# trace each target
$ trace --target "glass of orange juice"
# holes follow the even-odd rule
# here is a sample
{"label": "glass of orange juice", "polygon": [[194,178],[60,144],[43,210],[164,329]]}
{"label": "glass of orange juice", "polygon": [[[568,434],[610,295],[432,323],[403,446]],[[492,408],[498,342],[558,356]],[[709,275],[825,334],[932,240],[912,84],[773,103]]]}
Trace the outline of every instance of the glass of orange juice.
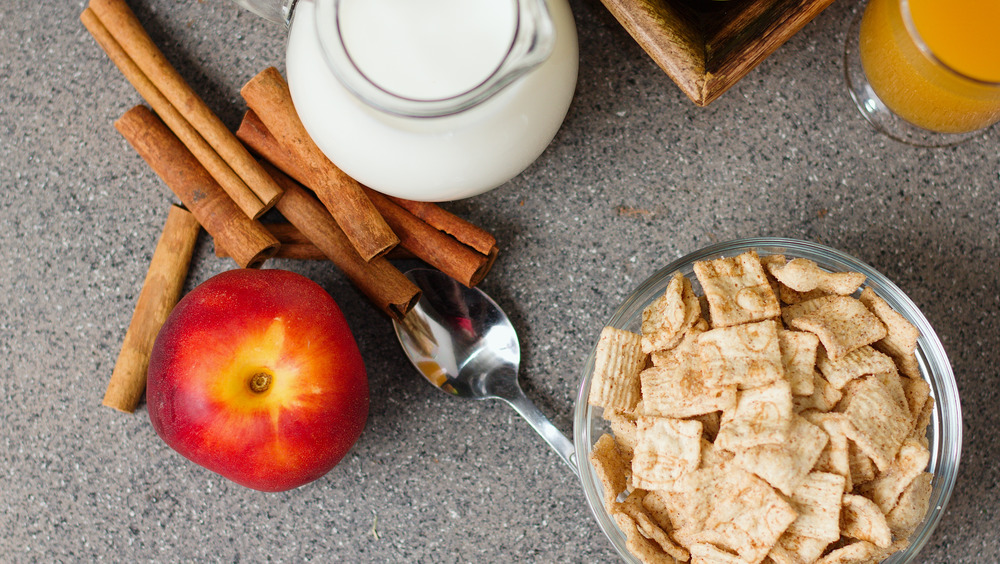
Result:
{"label": "glass of orange juice", "polygon": [[862,15],[856,19],[849,32],[845,56],[845,72],[851,95],[864,117],[882,132],[898,140],[917,146],[947,146],[965,141],[1000,120],[1000,0],[870,0]]}

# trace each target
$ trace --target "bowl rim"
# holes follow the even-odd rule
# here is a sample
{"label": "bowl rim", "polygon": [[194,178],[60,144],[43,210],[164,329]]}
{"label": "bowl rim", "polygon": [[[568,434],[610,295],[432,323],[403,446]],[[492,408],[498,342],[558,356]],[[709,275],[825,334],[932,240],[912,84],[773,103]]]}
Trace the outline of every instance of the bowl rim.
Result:
{"label": "bowl rim", "polygon": [[[668,276],[697,261],[734,255],[750,250],[766,250],[768,254],[778,254],[782,251],[819,257],[865,275],[866,279],[862,287],[870,287],[894,309],[917,327],[920,332],[917,349],[921,375],[930,385],[935,404],[932,416],[930,440],[931,460],[928,471],[934,473],[929,509],[922,522],[909,538],[911,542],[907,548],[890,556],[884,563],[900,564],[911,561],[925,545],[942,518],[956,482],[961,457],[962,435],[962,417],[957,385],[951,365],[940,339],[922,312],[902,290],[872,266],[839,250],[807,240],[773,237],[757,237],[730,240],[707,246],[682,256],[657,270],[635,288],[616,309],[604,326],[623,327],[651,301],[649,294],[654,288],[669,281]],[[574,442],[580,470],[579,475],[589,509],[607,538],[625,562],[638,562],[625,548],[624,537],[614,521],[604,508],[602,495],[590,464],[592,407],[587,402],[596,349],[595,344],[584,364],[574,408]]]}

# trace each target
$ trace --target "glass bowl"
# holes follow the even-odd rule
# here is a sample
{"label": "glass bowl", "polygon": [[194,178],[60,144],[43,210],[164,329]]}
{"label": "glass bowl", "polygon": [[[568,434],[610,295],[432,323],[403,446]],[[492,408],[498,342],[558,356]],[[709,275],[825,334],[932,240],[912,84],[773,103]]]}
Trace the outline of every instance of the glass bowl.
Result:
{"label": "glass bowl", "polygon": [[[943,514],[956,481],[961,449],[961,410],[957,388],[951,366],[941,343],[928,321],[909,298],[892,282],[870,266],[840,251],[808,241],[776,238],[758,238],[737,240],[713,245],[678,259],[655,273],[628,296],[606,324],[635,332],[640,332],[642,311],[664,292],[673,274],[680,271],[690,279],[697,294],[703,294],[692,267],[696,261],[735,256],[753,249],[762,255],[782,254],[789,258],[808,258],[829,271],[854,271],[866,275],[865,284],[919,329],[921,334],[916,353],[921,373],[930,386],[936,402],[927,434],[931,456],[928,471],[934,474],[928,513],[910,538],[910,546],[884,560],[886,564],[911,563],[929,539]],[[592,350],[584,366],[574,412],[574,437],[582,484],[588,504],[599,525],[624,561],[639,564],[626,548],[626,537],[604,507],[602,487],[589,461],[593,445],[608,428],[599,409],[588,404],[595,355]]]}

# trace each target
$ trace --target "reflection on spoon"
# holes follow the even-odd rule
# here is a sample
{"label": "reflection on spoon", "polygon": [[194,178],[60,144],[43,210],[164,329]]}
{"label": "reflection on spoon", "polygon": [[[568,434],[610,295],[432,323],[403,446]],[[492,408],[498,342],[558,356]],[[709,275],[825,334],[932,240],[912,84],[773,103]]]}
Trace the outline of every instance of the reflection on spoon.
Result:
{"label": "reflection on spoon", "polygon": [[517,379],[520,360],[520,349],[516,333],[508,318],[496,303],[480,290],[466,287],[437,270],[415,269],[405,273],[422,291],[421,299],[402,322],[394,322],[397,337],[411,362],[430,383],[452,395],[474,399],[494,398],[503,400],[513,407],[578,475],[574,444],[562,434],[523,393]]}

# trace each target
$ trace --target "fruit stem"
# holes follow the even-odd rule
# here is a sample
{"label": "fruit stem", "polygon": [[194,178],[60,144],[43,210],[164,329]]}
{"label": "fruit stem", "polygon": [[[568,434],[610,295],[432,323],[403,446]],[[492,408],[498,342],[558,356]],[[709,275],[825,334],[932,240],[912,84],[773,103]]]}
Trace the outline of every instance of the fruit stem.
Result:
{"label": "fruit stem", "polygon": [[253,375],[249,383],[249,386],[252,391],[256,393],[263,393],[269,389],[272,381],[272,375],[265,372],[259,372]]}

